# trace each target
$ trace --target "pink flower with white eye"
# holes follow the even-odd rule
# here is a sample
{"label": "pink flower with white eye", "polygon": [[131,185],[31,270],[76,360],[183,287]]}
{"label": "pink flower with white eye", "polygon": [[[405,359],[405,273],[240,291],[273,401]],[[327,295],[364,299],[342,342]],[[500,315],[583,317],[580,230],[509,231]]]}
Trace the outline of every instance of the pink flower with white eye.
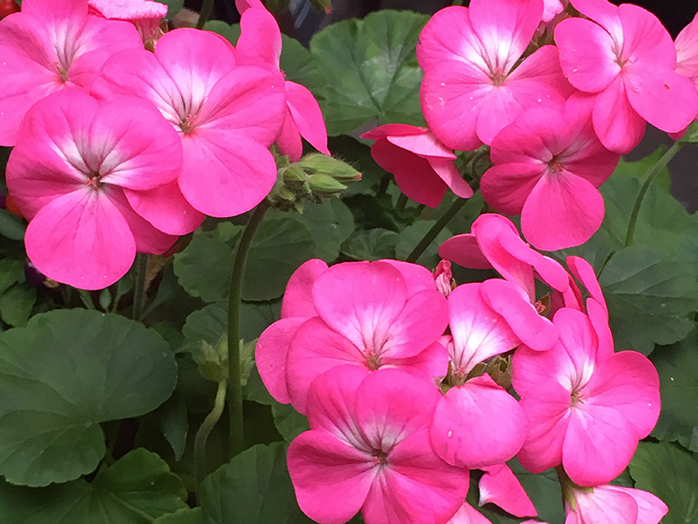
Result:
{"label": "pink flower with white eye", "polygon": [[659,378],[653,365],[645,356],[633,351],[613,352],[613,347],[601,344],[589,317],[576,310],[563,308],[556,313],[553,321],[559,332],[559,342],[547,352],[536,352],[520,347],[513,358],[513,386],[521,398],[520,404],[529,422],[526,440],[518,457],[524,467],[537,474],[561,463],[572,481],[581,486],[594,486],[606,483],[618,476],[629,463],[640,440],[646,437],[655,425],[660,411]]}
{"label": "pink flower with white eye", "polygon": [[625,524],[658,524],[668,512],[668,507],[663,501],[651,493],[642,490],[612,485],[602,485],[591,488],[577,488],[570,486],[566,486],[565,491],[566,502],[565,507],[567,517],[564,524],[598,524],[602,523]]}
{"label": "pink flower with white eye", "polygon": [[555,40],[560,51],[560,61],[563,72],[573,86],[593,98],[593,123],[595,131],[606,148],[622,155],[631,151],[642,139],[647,122],[662,130],[673,133],[683,130],[698,113],[698,93],[695,86],[686,78],[676,72],[677,56],[671,37],[661,23],[652,13],[632,4],[613,5],[605,0],[571,0],[572,5],[590,19],[572,18],[560,22],[555,30]]}
{"label": "pink flower with white eye", "polygon": [[[284,294],[281,310],[281,319],[271,324],[260,336],[256,346],[255,360],[262,380],[270,393],[277,401],[287,404],[291,402],[286,381],[286,365],[289,348],[295,334],[305,321],[319,314],[315,307],[312,291],[316,281],[329,268],[323,260],[311,259],[300,266],[290,278]],[[435,283],[427,269],[419,265],[393,260],[383,260],[382,262],[393,266],[400,274],[410,296],[421,291],[435,288]]]}
{"label": "pink flower with white eye", "polygon": [[[305,138],[314,148],[326,155],[330,155],[327,145],[327,133],[323,117],[317,101],[305,86],[286,80],[284,84],[287,104],[283,126],[276,140],[282,152],[289,157],[292,162],[298,161],[302,156],[303,148],[301,137]],[[275,71],[279,71],[282,45],[281,33],[274,16],[256,1],[247,8],[241,9],[241,34],[237,44],[237,57],[240,64],[264,66],[269,67]]]}
{"label": "pink flower with white eye", "polygon": [[127,98],[101,103],[78,89],[66,89],[37,102],[27,114],[18,133],[18,144],[12,151],[7,167],[7,185],[22,214],[30,220],[25,239],[27,254],[39,271],[54,280],[83,289],[100,289],[111,285],[123,276],[132,265],[136,252],[161,254],[177,239],[159,231],[138,214],[129,202],[133,196],[153,190],[176,179],[181,167],[181,145],[176,133],[152,105],[138,98]]}
{"label": "pink flower with white eye", "polygon": [[448,322],[447,299],[436,290],[432,276],[426,268],[410,271],[421,275],[417,281],[414,275],[406,275],[403,266],[418,267],[412,264],[379,261],[375,262],[354,262],[338,264],[324,271],[313,284],[312,296],[317,315],[303,323],[293,335],[286,359],[286,382],[291,402],[299,412],[305,413],[308,388],[315,377],[336,366],[350,364],[367,373],[386,367],[397,367],[424,378],[425,382],[432,383],[433,377],[446,375],[448,358],[445,348],[438,342]]}
{"label": "pink flower with white eye", "polygon": [[276,163],[268,149],[277,135],[284,118],[284,104],[283,79],[280,73],[257,67],[236,65],[234,50],[227,41],[212,33],[184,28],[169,32],[160,39],[154,53],[143,50],[123,52],[112,57],[104,66],[101,79],[95,83],[93,90],[98,96],[109,99],[126,94],[139,96],[152,102],[179,133],[184,151],[183,167],[177,182],[181,192],[179,206],[184,209],[188,205],[179,222],[165,221],[155,204],[156,197],[140,201],[137,210],[160,228],[174,234],[181,234],[196,229],[203,219],[203,214],[219,217],[233,216],[246,212],[263,200],[272,188],[277,178]]}
{"label": "pink flower with white eye", "polygon": [[397,185],[405,195],[417,202],[433,208],[439,205],[449,187],[459,198],[471,198],[474,192],[455,167],[453,161],[456,157],[452,150],[443,145],[432,132],[425,128],[401,124],[387,124],[362,134],[360,138],[376,141],[371,148],[372,157],[384,169],[394,175]]}
{"label": "pink flower with white eye", "polygon": [[9,16],[0,21],[0,106],[0,145],[11,146],[16,143],[16,134],[22,120],[29,109],[34,103],[50,94],[68,87],[77,87],[87,91],[99,73],[103,64],[112,54],[127,49],[142,49],[143,45],[134,27],[126,22],[110,21],[88,14],[87,0],[24,0],[21,12]]}
{"label": "pink flower with white eye", "polygon": [[569,275],[559,263],[535,251],[524,243],[512,222],[503,216],[495,214],[482,214],[472,225],[471,234],[457,235],[442,243],[439,249],[439,256],[463,266],[480,269],[495,268],[506,280],[491,279],[486,282],[481,292],[488,305],[504,318],[519,339],[530,348],[544,350],[552,346],[557,338],[557,332],[550,320],[540,315],[536,308],[535,281],[536,276],[552,288],[566,296],[572,293]]}
{"label": "pink flower with white eye", "polygon": [[287,457],[289,470],[300,508],[312,519],[323,524],[343,524],[361,509],[365,524],[415,524],[444,522],[454,515],[468,493],[469,470],[449,466],[434,453],[429,443],[428,426],[434,407],[440,396],[435,386],[396,369],[379,370],[367,375],[355,366],[339,366],[321,375],[312,382],[308,396],[308,417],[311,430],[301,434],[290,444]]}
{"label": "pink flower with white eye", "polygon": [[[480,294],[487,283],[460,284],[449,296],[448,301],[452,342],[447,345],[451,362],[450,388],[437,405],[430,431],[430,438],[435,452],[449,464],[470,468],[479,468],[500,464],[516,455],[524,441],[526,420],[516,400],[487,374],[469,378],[470,373],[476,365],[494,356],[518,347],[520,341],[502,317],[489,306]],[[512,303],[511,308],[522,307]]]}
{"label": "pink flower with white eye", "polygon": [[154,47],[158,39],[164,34],[160,27],[161,20],[167,16],[168,8],[165,4],[151,0],[88,0],[90,13],[98,15],[108,19],[131,21],[139,32],[144,42]]}
{"label": "pink flower with white eye", "polygon": [[562,103],[573,91],[560,69],[557,47],[545,45],[519,63],[543,16],[543,0],[472,0],[469,7],[448,7],[436,13],[422,31],[417,49],[417,58],[425,74],[421,87],[422,109],[429,127],[441,142],[457,150],[475,150],[483,143],[489,145],[500,130],[514,120],[524,109]]}
{"label": "pink flower with white eye", "polygon": [[500,131],[492,143],[491,156],[493,166],[482,177],[481,188],[484,199],[496,209],[508,215],[521,214],[521,228],[526,239],[537,249],[552,251],[577,246],[587,241],[600,228],[604,215],[603,199],[597,188],[606,181],[616,167],[620,156],[607,150],[596,137],[591,119],[592,104],[589,98],[572,96],[563,107],[536,108],[524,112],[510,125]]}

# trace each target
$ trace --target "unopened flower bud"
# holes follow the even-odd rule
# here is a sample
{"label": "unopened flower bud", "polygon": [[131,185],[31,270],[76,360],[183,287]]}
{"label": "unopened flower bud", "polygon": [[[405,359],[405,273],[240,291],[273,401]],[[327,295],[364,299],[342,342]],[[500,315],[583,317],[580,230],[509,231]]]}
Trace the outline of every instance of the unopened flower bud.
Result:
{"label": "unopened flower bud", "polygon": [[314,174],[308,178],[308,186],[313,194],[315,196],[322,197],[335,195],[344,190],[346,186],[336,180],[331,176],[323,174]]}
{"label": "unopened flower bud", "polygon": [[199,371],[204,378],[216,382],[221,382],[228,378],[228,344],[226,336],[222,338],[215,346],[205,341],[200,341],[199,351],[194,355]]}

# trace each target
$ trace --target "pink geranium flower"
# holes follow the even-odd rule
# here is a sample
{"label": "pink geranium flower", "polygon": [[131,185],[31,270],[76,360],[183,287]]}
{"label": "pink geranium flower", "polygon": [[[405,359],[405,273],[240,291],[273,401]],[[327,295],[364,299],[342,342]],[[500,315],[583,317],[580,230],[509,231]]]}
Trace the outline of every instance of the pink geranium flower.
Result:
{"label": "pink geranium flower", "polygon": [[39,101],[28,113],[17,135],[19,140],[10,157],[7,168],[7,185],[22,214],[30,220],[25,239],[27,254],[38,270],[54,280],[84,289],[101,289],[115,282],[125,274],[132,265],[136,252],[161,254],[177,239],[159,231],[138,214],[130,203],[133,196],[151,191],[176,179],[181,166],[181,144],[175,132],[152,105],[137,98],[123,98],[103,104],[77,89],[67,89]]}
{"label": "pink geranium flower", "polygon": [[0,94],[0,145],[11,146],[15,144],[17,130],[28,109],[38,100],[67,87],[78,87],[88,91],[103,64],[112,54],[127,49],[142,49],[143,44],[134,26],[126,22],[110,21],[88,14],[87,0],[24,0],[21,12],[7,17],[0,21]]}
{"label": "pink geranium flower", "polygon": [[603,485],[588,489],[579,489],[572,487],[566,487],[566,502],[565,507],[567,517],[564,524],[595,524],[602,523],[625,524],[658,524],[668,512],[668,507],[663,501],[651,493],[642,490],[612,485]]}
{"label": "pink geranium flower", "polygon": [[525,112],[497,135],[492,143],[491,158],[494,165],[482,176],[481,189],[486,202],[507,215],[521,214],[521,228],[526,239],[537,249],[552,251],[577,246],[587,241],[600,228],[604,215],[603,199],[597,188],[607,180],[618,163],[619,155],[608,151],[597,138],[591,120],[591,100],[573,95],[563,107],[551,107],[532,109]]}
{"label": "pink geranium flower", "polygon": [[675,133],[685,128],[698,113],[698,92],[689,80],[676,72],[677,56],[670,35],[653,14],[635,5],[627,4],[616,6],[604,0],[572,0],[572,5],[591,20],[572,18],[560,22],[555,30],[555,39],[559,49],[562,69],[572,85],[593,97],[593,123],[595,131],[606,148],[621,154],[629,152],[641,141],[647,122],[664,131]]}
{"label": "pink geranium flower", "polygon": [[[327,145],[327,133],[323,117],[317,101],[305,86],[286,80],[284,84],[287,104],[283,126],[276,140],[282,152],[293,162],[300,160],[303,150],[301,136],[320,152],[330,155]],[[281,32],[273,15],[257,2],[253,2],[250,8],[241,9],[241,34],[237,44],[238,61],[242,64],[265,66],[279,72],[282,43]]]}
{"label": "pink geranium flower", "polygon": [[464,180],[452,162],[456,157],[452,150],[444,146],[429,129],[401,124],[386,124],[363,134],[360,138],[376,141],[370,150],[375,161],[385,170],[395,175],[395,181],[404,194],[415,201],[433,208],[439,205],[448,187],[460,198],[471,198],[474,191]]}
{"label": "pink geranium flower", "polygon": [[308,411],[311,430],[300,435],[290,444],[287,457],[289,471],[300,507],[312,519],[323,524],[342,524],[361,509],[365,524],[415,524],[444,522],[454,515],[468,492],[468,470],[449,466],[434,453],[429,443],[428,426],[435,405],[441,395],[431,382],[421,381],[399,370],[380,370],[367,376],[354,366],[340,366],[314,379],[308,397]]}
{"label": "pink geranium flower", "polygon": [[333,266],[322,273],[315,282],[312,289],[313,304],[318,314],[302,324],[293,336],[286,360],[286,378],[289,396],[294,407],[301,413],[305,413],[308,388],[314,378],[335,366],[349,364],[359,368],[366,374],[383,367],[398,367],[431,381],[436,376],[445,376],[448,364],[446,350],[438,341],[448,323],[447,300],[436,290],[432,275],[424,268],[420,268],[418,277],[404,271],[403,267],[419,267],[412,264],[377,261],[344,263]]}
{"label": "pink geranium flower", "polygon": [[[451,387],[437,405],[430,431],[431,442],[437,454],[448,463],[472,469],[500,464],[514,456],[520,449],[525,437],[526,420],[516,400],[486,373],[469,379],[469,374],[481,362],[517,347],[521,342],[501,316],[494,311],[482,298],[481,291],[488,282],[464,284],[457,287],[448,297],[450,325],[453,340],[448,346],[451,363]],[[511,308],[522,307],[512,303]]]}
{"label": "pink geranium flower", "polygon": [[524,109],[551,104],[560,104],[573,90],[561,73],[556,46],[543,46],[518,64],[543,16],[543,0],[472,0],[469,7],[449,7],[436,13],[422,31],[417,49],[419,63],[425,73],[421,88],[422,109],[429,126],[441,142],[452,148],[462,150],[474,150],[483,143],[489,145],[500,130],[514,120]]}
{"label": "pink geranium flower", "polygon": [[518,458],[525,467],[536,474],[561,463],[572,481],[581,486],[594,486],[606,483],[620,474],[630,461],[640,440],[646,437],[655,425],[660,411],[659,380],[655,368],[645,356],[633,351],[614,352],[609,340],[600,340],[587,316],[574,309],[564,308],[555,313],[554,321],[559,333],[558,343],[546,352],[536,352],[520,347],[513,359],[513,385],[521,397],[520,404],[527,416],[530,429]]}
{"label": "pink geranium flower", "polygon": [[280,73],[257,67],[236,65],[234,50],[224,39],[212,33],[190,29],[179,29],[166,34],[160,39],[154,54],[145,50],[118,53],[105,64],[102,78],[94,86],[94,92],[105,99],[130,94],[150,100],[179,133],[184,151],[183,167],[177,182],[182,195],[179,204],[185,211],[177,223],[163,221],[159,210],[151,202],[157,198],[142,202],[139,211],[157,226],[174,234],[192,231],[200,224],[204,214],[219,217],[229,217],[248,211],[266,197],[277,179],[276,163],[268,148],[274,142],[284,118],[284,104],[283,79]]}

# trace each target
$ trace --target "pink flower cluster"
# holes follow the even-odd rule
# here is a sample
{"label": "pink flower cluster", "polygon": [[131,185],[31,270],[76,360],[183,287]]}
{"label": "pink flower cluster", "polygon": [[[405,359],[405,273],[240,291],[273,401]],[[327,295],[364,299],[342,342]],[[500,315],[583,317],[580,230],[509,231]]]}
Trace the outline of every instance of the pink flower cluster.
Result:
{"label": "pink flower cluster", "polygon": [[[631,3],[616,6],[605,0],[570,0],[571,5],[586,18],[565,16],[559,0],[471,0],[469,7],[448,7],[435,14],[421,33],[416,55],[425,74],[421,87],[422,110],[429,128],[387,125],[361,136],[376,141],[371,152],[377,162],[395,175],[398,186],[412,199],[432,207],[439,204],[447,186],[463,199],[471,194],[453,172],[453,150],[471,151],[487,144],[493,166],[483,176],[479,186],[486,201],[497,210],[509,215],[521,214],[522,233],[535,248],[552,251],[579,245],[589,239],[602,223],[605,205],[597,189],[611,175],[621,154],[628,153],[641,141],[647,122],[677,137],[698,116],[698,25],[695,20],[678,36],[675,47],[669,34],[654,15]],[[554,33],[555,46],[541,41],[542,35]]]}
{"label": "pink flower cluster", "polygon": [[[659,378],[649,359],[633,351],[614,352],[605,302],[592,268],[582,258],[568,257],[568,269],[526,245],[511,222],[499,215],[484,214],[474,222],[471,234],[452,237],[440,247],[441,256],[465,267],[494,268],[502,277],[450,288],[447,266],[435,277],[421,266],[389,260],[343,263],[330,267],[320,260],[307,261],[292,277],[283,300],[281,319],[270,326],[259,339],[256,354],[258,370],[271,395],[308,416],[311,430],[298,436],[288,448],[288,466],[302,511],[322,524],[346,522],[360,509],[367,523],[487,522],[482,516],[464,502],[471,468],[485,471],[480,486],[483,503],[492,502],[519,517],[535,517],[535,509],[505,462],[515,456],[534,474],[559,465],[571,481],[568,492],[580,502],[567,508],[581,523],[611,488],[607,486],[628,464],[639,442],[652,430],[660,411]],[[663,502],[645,493],[639,498],[650,503],[654,516],[667,512]],[[551,290],[543,300],[536,296],[536,279]],[[579,283],[590,297],[583,302]],[[512,384],[520,400],[509,391]]]}
{"label": "pink flower cluster", "polygon": [[[242,14],[242,34],[237,48],[215,33],[182,28],[165,34],[143,33],[149,26],[157,26],[167,7],[147,0],[108,2],[89,0],[24,0],[21,11],[0,21],[0,117],[0,145],[14,146],[6,172],[9,192],[29,222],[25,240],[29,257],[39,270],[52,279],[84,289],[100,289],[113,283],[127,272],[137,253],[164,253],[179,236],[196,230],[205,216],[228,217],[247,212],[265,198],[277,179],[276,163],[268,148],[277,140],[282,151],[297,160],[302,151],[301,135],[323,152],[328,153],[325,127],[317,102],[304,87],[285,81],[278,65],[282,39],[274,18],[259,4]],[[154,47],[154,53],[145,49],[141,35]]]}

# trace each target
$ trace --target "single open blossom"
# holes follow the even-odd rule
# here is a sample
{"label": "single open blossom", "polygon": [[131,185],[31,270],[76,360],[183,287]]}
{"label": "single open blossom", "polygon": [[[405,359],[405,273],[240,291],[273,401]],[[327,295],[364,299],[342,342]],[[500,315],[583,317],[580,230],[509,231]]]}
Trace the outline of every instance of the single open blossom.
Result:
{"label": "single open blossom", "polygon": [[572,481],[581,486],[595,486],[606,483],[618,476],[629,463],[640,440],[648,435],[657,421],[660,409],[659,380],[655,368],[645,356],[633,351],[613,352],[611,341],[600,338],[588,317],[581,312],[570,308],[557,310],[554,321],[559,333],[558,343],[546,352],[531,351],[526,348],[519,348],[513,358],[513,385],[521,397],[520,404],[526,414],[529,425],[528,435],[518,458],[527,469],[537,474],[561,463]]}
{"label": "single open blossom", "polygon": [[[481,294],[487,283],[471,283],[458,286],[448,297],[452,343],[447,344],[451,361],[449,378],[451,387],[437,405],[430,431],[431,442],[436,453],[448,463],[472,469],[500,464],[514,456],[522,446],[525,436],[526,420],[516,400],[487,374],[470,378],[470,374],[478,363],[515,348],[521,343],[505,320],[486,303]],[[523,307],[520,303],[513,303],[510,308]]]}
{"label": "single open blossom", "polygon": [[465,498],[468,490],[468,470],[448,465],[434,453],[429,443],[428,426],[434,407],[441,395],[431,382],[422,381],[400,370],[383,369],[367,375],[354,366],[339,366],[321,375],[312,383],[308,397],[308,417],[311,430],[301,434],[290,444],[287,457],[289,471],[300,507],[312,519],[322,524],[342,524],[360,510],[366,524],[402,524],[443,523],[453,516]]}
{"label": "single open blossom", "polygon": [[0,145],[11,146],[16,143],[16,133],[25,114],[34,103],[50,94],[68,87],[77,87],[88,91],[104,63],[112,54],[127,49],[142,49],[143,45],[138,33],[132,25],[126,22],[112,21],[88,14],[87,0],[24,0],[21,12],[9,16],[0,21],[0,120]]}
{"label": "single open blossom", "polygon": [[[319,151],[327,155],[331,154],[327,147],[327,133],[323,117],[317,101],[307,88],[295,82],[284,81],[287,105],[283,125],[276,140],[282,152],[294,163],[301,158],[303,150],[301,136]],[[275,18],[262,6],[258,6],[258,0],[247,7],[241,9],[241,34],[237,44],[237,55],[239,64],[258,65],[265,65],[276,71],[280,69],[280,60],[282,45],[281,33]]]}
{"label": "single open blossom", "polygon": [[603,485],[590,488],[581,488],[567,487],[565,495],[566,501],[565,508],[567,517],[564,524],[599,524],[603,523],[624,524],[658,524],[668,512],[668,507],[663,501],[651,493],[642,490],[612,485]]}
{"label": "single open blossom", "polygon": [[593,123],[595,131],[606,148],[621,154],[629,152],[641,141],[647,122],[662,130],[673,133],[683,130],[698,114],[698,90],[688,79],[676,72],[677,54],[670,36],[659,20],[650,12],[631,4],[614,5],[604,0],[571,0],[572,5],[590,19],[572,18],[560,22],[555,30],[555,40],[560,51],[560,60],[563,72],[573,86],[593,98]]}
{"label": "single open blossom", "polygon": [[432,276],[426,268],[421,268],[418,287],[413,276],[405,275],[401,266],[412,267],[412,264],[377,261],[344,263],[333,266],[322,273],[313,284],[312,296],[317,315],[304,322],[295,332],[286,359],[286,381],[291,402],[298,411],[305,413],[308,388],[314,378],[337,365],[351,364],[366,373],[386,367],[398,367],[431,381],[433,377],[445,375],[448,363],[447,351],[438,341],[448,323],[447,300],[436,290]]}
{"label": "single open blossom", "polygon": [[179,133],[184,151],[183,167],[176,186],[169,188],[173,195],[180,189],[181,219],[176,223],[164,221],[159,209],[150,201],[142,201],[139,211],[158,227],[173,234],[181,234],[196,229],[203,219],[203,214],[219,217],[235,216],[253,208],[270,192],[277,178],[276,164],[268,148],[274,141],[283,122],[284,97],[282,74],[259,67],[236,65],[234,50],[227,41],[212,33],[184,28],[169,32],[160,39],[154,53],[143,50],[122,52],[114,56],[105,64],[102,78],[94,85],[94,91],[99,97],[110,98],[127,94],[142,97],[152,102]]}
{"label": "single open blossom", "polygon": [[560,69],[557,47],[549,45],[542,47],[519,63],[543,17],[543,0],[472,0],[468,8],[457,6],[449,7],[436,13],[422,31],[417,49],[419,63],[425,73],[421,88],[421,104],[427,123],[438,139],[449,147],[461,150],[474,150],[482,144],[490,144],[499,131],[514,120],[524,109],[561,103],[573,91]]}
{"label": "single open blossom", "polygon": [[470,198],[473,194],[473,190],[464,180],[452,162],[456,157],[452,150],[443,145],[429,129],[401,124],[386,124],[363,134],[361,138],[376,141],[371,148],[372,157],[384,169],[394,175],[397,185],[405,195],[415,201],[433,208],[439,205],[448,187],[460,198]]}
{"label": "single open blossom", "polygon": [[587,241],[600,228],[604,215],[603,199],[597,188],[607,180],[618,163],[619,155],[608,151],[597,138],[591,120],[592,103],[588,98],[572,96],[563,107],[536,108],[526,111],[497,135],[492,143],[491,158],[494,165],[482,176],[481,189],[485,200],[498,210],[508,215],[521,214],[521,228],[526,239],[537,249],[552,251],[577,246]]}
{"label": "single open blossom", "polygon": [[115,282],[125,274],[132,265],[136,252],[160,254],[170,247],[177,238],[159,231],[136,212],[130,202],[133,196],[153,190],[176,179],[181,165],[181,145],[176,133],[151,104],[137,98],[123,98],[102,104],[78,89],[66,89],[37,102],[28,113],[18,133],[19,140],[10,157],[7,168],[7,185],[24,216],[30,221],[25,238],[27,253],[34,265],[51,279],[83,289],[101,289]]}

